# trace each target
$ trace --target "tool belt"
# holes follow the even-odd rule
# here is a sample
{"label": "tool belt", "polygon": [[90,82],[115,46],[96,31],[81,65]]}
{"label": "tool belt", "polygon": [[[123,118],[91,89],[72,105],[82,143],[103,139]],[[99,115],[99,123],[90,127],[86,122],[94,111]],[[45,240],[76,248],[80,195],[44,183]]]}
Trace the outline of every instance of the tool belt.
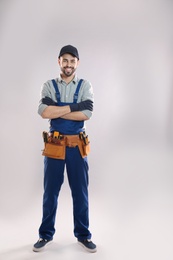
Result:
{"label": "tool belt", "polygon": [[90,150],[90,143],[88,139],[88,136],[86,136],[85,132],[82,132],[78,135],[63,135],[58,132],[50,133],[44,131],[43,134],[43,138],[45,146],[43,150],[42,155],[52,158],[56,159],[60,159],[64,160],[65,158],[66,151],[66,147],[71,147],[71,148],[79,146],[78,147],[82,158],[86,157],[89,154]]}

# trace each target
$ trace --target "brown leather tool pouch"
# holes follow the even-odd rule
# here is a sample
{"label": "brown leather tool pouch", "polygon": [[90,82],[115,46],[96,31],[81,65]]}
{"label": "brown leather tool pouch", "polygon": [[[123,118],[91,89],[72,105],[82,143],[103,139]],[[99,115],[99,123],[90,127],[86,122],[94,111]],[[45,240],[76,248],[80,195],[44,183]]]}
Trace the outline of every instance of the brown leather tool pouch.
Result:
{"label": "brown leather tool pouch", "polygon": [[59,135],[63,138],[55,138],[53,134],[48,134],[48,133],[44,131],[43,133],[43,137],[45,146],[43,150],[42,155],[47,157],[56,159],[60,159],[64,160],[65,159],[66,147],[67,146],[72,148],[78,146],[80,153],[82,158],[84,158],[89,154],[90,150],[90,141],[84,142],[85,141],[78,136],[80,135]]}
{"label": "brown leather tool pouch", "polygon": [[83,158],[85,158],[90,152],[90,143],[86,144],[82,141],[84,140],[79,139],[78,144],[79,150],[82,157]]}
{"label": "brown leather tool pouch", "polygon": [[66,149],[65,140],[57,140],[52,137],[48,137],[48,141],[46,142],[45,143],[45,147],[42,153],[42,155],[47,157],[56,159],[60,159],[64,160],[65,158],[65,151]]}

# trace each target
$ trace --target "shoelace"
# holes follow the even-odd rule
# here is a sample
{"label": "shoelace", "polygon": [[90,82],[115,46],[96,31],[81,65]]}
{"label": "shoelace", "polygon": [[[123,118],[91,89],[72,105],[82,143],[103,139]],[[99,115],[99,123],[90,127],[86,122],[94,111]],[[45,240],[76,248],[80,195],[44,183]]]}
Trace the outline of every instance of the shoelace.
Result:
{"label": "shoelace", "polygon": [[41,238],[39,238],[38,242],[46,241],[45,242],[48,240]]}
{"label": "shoelace", "polygon": [[84,242],[89,242],[87,243],[93,242],[89,239],[85,239],[87,240],[84,240]]}

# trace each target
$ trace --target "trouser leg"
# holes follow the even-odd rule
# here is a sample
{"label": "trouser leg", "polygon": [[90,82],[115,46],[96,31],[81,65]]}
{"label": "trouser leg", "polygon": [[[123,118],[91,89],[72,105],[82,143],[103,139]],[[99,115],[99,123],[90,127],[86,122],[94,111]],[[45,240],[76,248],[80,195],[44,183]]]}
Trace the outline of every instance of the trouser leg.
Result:
{"label": "trouser leg", "polygon": [[78,147],[74,148],[67,148],[66,153],[66,163],[68,179],[72,194],[73,202],[74,227],[74,236],[80,239],[87,239],[91,238],[91,234],[89,230],[88,231],[89,226],[88,197],[88,165],[87,158],[82,158],[79,152],[79,151]]}
{"label": "trouser leg", "polygon": [[41,225],[39,229],[39,235],[41,238],[48,239],[52,239],[55,232],[55,219],[57,207],[58,202],[57,201],[60,189],[64,179],[64,169],[65,161],[63,160],[59,160],[46,157],[44,159],[44,185],[43,206],[43,214],[42,221]]}

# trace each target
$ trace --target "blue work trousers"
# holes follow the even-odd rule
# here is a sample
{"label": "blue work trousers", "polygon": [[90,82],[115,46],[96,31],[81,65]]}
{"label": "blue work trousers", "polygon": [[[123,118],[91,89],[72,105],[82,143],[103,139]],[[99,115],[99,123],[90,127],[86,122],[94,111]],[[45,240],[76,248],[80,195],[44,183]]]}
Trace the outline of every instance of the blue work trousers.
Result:
{"label": "blue work trousers", "polygon": [[79,151],[78,147],[66,147],[66,156],[65,160],[55,159],[44,157],[44,184],[43,207],[43,214],[42,223],[39,229],[39,237],[46,239],[52,239],[55,232],[55,221],[56,213],[58,202],[58,196],[62,185],[64,180],[64,170],[66,164],[66,168],[68,180],[71,191],[73,202],[73,208],[74,230],[74,235],[79,239],[91,239],[91,234],[88,229],[89,225],[88,202],[88,165],[87,158],[82,158]]}

